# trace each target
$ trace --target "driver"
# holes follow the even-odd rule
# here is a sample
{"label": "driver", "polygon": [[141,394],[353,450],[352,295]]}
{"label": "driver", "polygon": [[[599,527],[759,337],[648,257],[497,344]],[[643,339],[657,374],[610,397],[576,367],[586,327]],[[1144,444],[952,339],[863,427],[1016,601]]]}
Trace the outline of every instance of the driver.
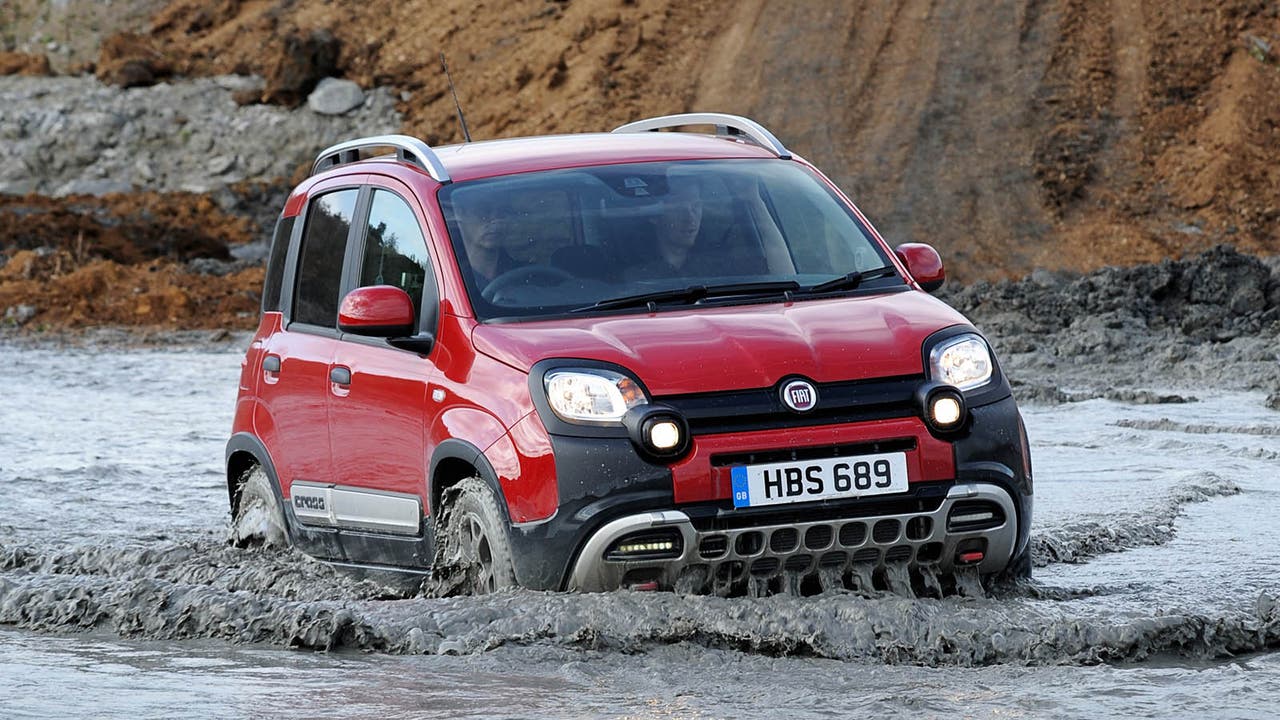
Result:
{"label": "driver", "polygon": [[659,256],[672,271],[685,274],[701,227],[703,211],[703,202],[698,187],[691,182],[683,181],[669,184],[669,191],[663,200],[661,215],[657,219]]}
{"label": "driver", "polygon": [[461,202],[456,205],[455,213],[466,258],[476,289],[482,290],[497,277],[519,265],[506,251],[503,241],[507,234],[506,212],[498,203],[482,199],[475,199],[469,202]]}

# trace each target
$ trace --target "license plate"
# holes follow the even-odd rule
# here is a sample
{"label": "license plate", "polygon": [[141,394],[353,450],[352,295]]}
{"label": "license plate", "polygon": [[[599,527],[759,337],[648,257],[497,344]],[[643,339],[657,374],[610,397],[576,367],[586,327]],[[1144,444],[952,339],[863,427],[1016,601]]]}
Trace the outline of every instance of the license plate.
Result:
{"label": "license plate", "polygon": [[908,488],[905,453],[898,452],[767,464],[736,466],[731,468],[734,507],[753,507],[834,498],[857,497],[905,492]]}

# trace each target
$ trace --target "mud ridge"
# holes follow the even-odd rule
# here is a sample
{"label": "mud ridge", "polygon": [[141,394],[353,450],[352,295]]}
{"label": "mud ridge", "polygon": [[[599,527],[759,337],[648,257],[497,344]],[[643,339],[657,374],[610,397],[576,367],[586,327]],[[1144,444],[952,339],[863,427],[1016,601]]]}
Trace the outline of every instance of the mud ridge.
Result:
{"label": "mud ridge", "polygon": [[1238,494],[1242,491],[1239,486],[1212,473],[1205,473],[1200,481],[1187,481],[1174,486],[1164,500],[1140,513],[1117,515],[1079,520],[1054,527],[1036,529],[1031,538],[1033,563],[1038,567],[1059,563],[1081,563],[1099,555],[1126,551],[1140,547],[1163,545],[1176,537],[1176,520],[1187,505]]}
{"label": "mud ridge", "polygon": [[1115,422],[1113,426],[1132,429],[1179,432],[1189,434],[1217,434],[1221,433],[1237,435],[1249,435],[1271,437],[1280,436],[1280,425],[1223,425],[1208,423],[1187,423],[1175,421],[1167,418],[1156,420],[1134,419],[1122,419]]}
{"label": "mud ridge", "polygon": [[126,637],[172,640],[210,638],[321,650],[353,649],[400,654],[475,654],[510,645],[537,645],[632,653],[653,647],[685,643],[752,654],[932,666],[977,666],[999,664],[1059,665],[1135,661],[1166,654],[1210,658],[1280,647],[1280,616],[1275,598],[1262,594],[1251,608],[1156,612],[1103,618],[1076,615],[1042,603],[884,598],[872,601],[844,594],[799,598],[768,598],[749,601],[626,592],[582,596],[511,591],[478,599],[418,600],[378,603],[341,601],[303,602],[263,598],[252,593],[146,579],[123,580],[40,575],[26,578],[0,575],[0,623],[38,630],[106,629]]}
{"label": "mud ridge", "polygon": [[254,549],[244,551],[213,540],[195,540],[188,542],[130,546],[119,548],[101,545],[54,548],[0,543],[0,571],[19,571],[33,574],[78,577],[102,577],[122,581],[157,581],[187,585],[202,585],[214,590],[229,592],[249,591],[269,597],[293,600],[314,601],[325,599],[383,599],[400,596],[391,588],[367,579],[359,579],[294,550]]}

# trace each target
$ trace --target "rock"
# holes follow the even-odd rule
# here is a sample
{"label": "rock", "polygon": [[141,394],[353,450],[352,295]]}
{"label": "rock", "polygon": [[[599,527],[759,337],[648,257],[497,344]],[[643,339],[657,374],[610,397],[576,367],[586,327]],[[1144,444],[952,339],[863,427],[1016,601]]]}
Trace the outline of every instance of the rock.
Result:
{"label": "rock", "polygon": [[33,306],[23,304],[7,308],[4,314],[4,322],[20,326],[25,324],[34,318],[39,310]]}
{"label": "rock", "polygon": [[187,268],[189,272],[202,275],[210,275],[220,277],[233,273],[238,269],[234,263],[212,258],[195,258],[187,263]]}
{"label": "rock", "polygon": [[17,52],[0,52],[0,75],[48,76],[54,75],[46,55]]}
{"label": "rock", "polygon": [[264,86],[263,78],[252,75],[221,75],[213,78],[213,81],[220,87],[228,91],[237,92],[241,91],[254,92],[260,94]]}
{"label": "rock", "polygon": [[65,183],[54,192],[54,196],[85,195],[91,195],[100,196],[115,193],[132,192],[132,184],[120,180],[107,178],[101,179],[93,179],[81,178]]}
{"label": "rock", "polygon": [[233,258],[239,261],[264,264],[269,256],[270,248],[269,244],[265,242],[254,242],[236,246],[231,246],[229,250]]}
{"label": "rock", "polygon": [[276,57],[268,62],[262,98],[264,102],[292,107],[299,106],[321,79],[333,75],[336,68],[340,45],[339,41],[326,30],[317,30],[305,35],[297,31],[285,36]]}
{"label": "rock", "polygon": [[126,32],[113,35],[103,41],[96,67],[96,76],[103,82],[124,88],[154,85],[158,81],[172,74],[172,67],[165,57],[156,49],[150,38],[139,34]]}
{"label": "rock", "polygon": [[308,97],[307,103],[311,110],[317,113],[325,115],[342,115],[361,106],[364,101],[364,91],[353,81],[334,78],[325,78],[319,82],[316,88]]}
{"label": "rock", "polygon": [[232,169],[236,164],[236,156],[222,155],[224,156],[216,156],[210,159],[207,166],[208,172],[213,175],[220,175],[225,173]]}
{"label": "rock", "polygon": [[[308,171],[315,152],[338,138],[396,132],[401,124],[393,96],[384,88],[366,90],[363,105],[343,115],[323,115],[306,109],[295,112],[267,104],[241,108],[231,101],[232,92],[210,77],[125,90],[85,77],[40,77],[0,76],[0,192],[54,194],[122,191],[132,183],[158,192],[216,190],[241,179],[260,183],[290,177],[304,163]],[[276,204],[267,222],[272,224],[281,204]]]}
{"label": "rock", "polygon": [[1280,411],[1280,392],[1275,392],[1268,396],[1266,400],[1266,406],[1270,409]]}

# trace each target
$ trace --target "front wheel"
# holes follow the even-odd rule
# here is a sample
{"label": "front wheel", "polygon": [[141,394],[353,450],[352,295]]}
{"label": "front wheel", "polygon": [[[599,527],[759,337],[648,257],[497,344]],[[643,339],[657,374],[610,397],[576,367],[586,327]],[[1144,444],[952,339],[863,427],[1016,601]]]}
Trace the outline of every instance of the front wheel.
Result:
{"label": "front wheel", "polygon": [[447,595],[456,593],[478,595],[487,594],[516,585],[510,545],[504,516],[493,493],[485,482],[476,476],[463,480],[446,491],[439,523],[438,546],[433,574],[448,587]]}
{"label": "front wheel", "polygon": [[230,529],[230,542],[237,547],[263,546],[285,547],[289,543],[282,512],[270,480],[261,466],[256,466],[242,476],[237,507]]}

